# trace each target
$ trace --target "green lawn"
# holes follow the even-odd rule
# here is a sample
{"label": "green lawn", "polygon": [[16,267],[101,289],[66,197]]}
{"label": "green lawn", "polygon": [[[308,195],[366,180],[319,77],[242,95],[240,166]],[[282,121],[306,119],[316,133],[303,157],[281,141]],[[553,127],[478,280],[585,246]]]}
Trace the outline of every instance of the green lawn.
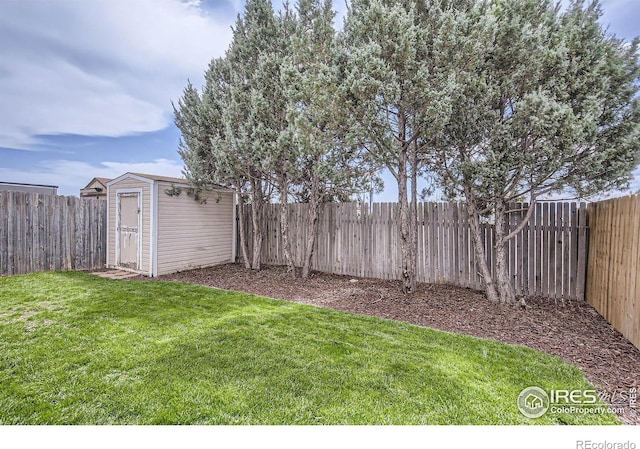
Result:
{"label": "green lawn", "polygon": [[436,424],[538,424],[569,423],[586,424],[617,423],[610,415],[547,415],[534,421],[526,418],[517,410],[516,399],[522,388],[536,384],[546,389],[591,388],[580,371],[557,358],[531,349],[442,332],[401,323],[181,283],[105,280],[89,274],[66,272],[0,278],[0,424]]}

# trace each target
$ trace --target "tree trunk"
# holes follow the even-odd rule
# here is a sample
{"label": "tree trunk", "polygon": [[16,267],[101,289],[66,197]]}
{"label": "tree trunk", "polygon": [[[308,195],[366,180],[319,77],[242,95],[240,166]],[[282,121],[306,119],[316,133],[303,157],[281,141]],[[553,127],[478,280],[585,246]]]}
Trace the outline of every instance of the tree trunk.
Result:
{"label": "tree trunk", "polygon": [[252,180],[253,188],[252,206],[251,211],[252,211],[253,237],[253,251],[251,269],[260,271],[261,267],[261,253],[263,237],[262,220],[264,202],[262,184],[260,180]]}
{"label": "tree trunk", "polygon": [[506,246],[505,238],[507,233],[505,227],[505,204],[501,201],[497,201],[495,208],[495,220],[496,240],[495,244],[496,256],[496,279],[500,303],[511,303],[516,301],[515,295],[508,269]]}
{"label": "tree trunk", "polygon": [[251,265],[248,253],[247,237],[245,231],[245,219],[244,200],[242,194],[238,193],[238,197],[240,200],[237,205],[238,221],[238,226],[240,237],[240,244],[242,257],[244,266],[246,269],[250,269]]}
{"label": "tree trunk", "polygon": [[280,211],[281,231],[283,242],[283,250],[286,266],[287,264],[287,271],[295,277],[297,275],[291,253],[291,245],[289,237],[288,208],[288,184],[286,179],[286,175],[282,174],[278,176],[278,181],[280,193]]}
{"label": "tree trunk", "polygon": [[410,233],[410,218],[408,198],[407,185],[408,178],[407,173],[407,149],[404,145],[400,153],[398,175],[399,214],[400,220],[400,232],[401,254],[402,265],[401,268],[402,292],[406,294],[410,294],[414,292],[416,283],[415,278],[415,266],[412,262],[411,238]]}
{"label": "tree trunk", "polygon": [[417,189],[418,156],[418,145],[417,140],[414,140],[411,150],[411,200],[409,212],[410,217],[409,221],[410,241],[410,260],[413,274],[411,290],[413,293],[416,289],[417,279],[417,250],[418,252],[417,231],[418,226],[417,217],[417,210],[418,206]]}
{"label": "tree trunk", "polygon": [[480,229],[480,217],[475,198],[467,189],[465,189],[466,205],[469,216],[469,220],[476,260],[480,270],[480,274],[483,278],[487,299],[493,302],[499,302],[500,299],[489,268],[486,261],[486,255]]}
{"label": "tree trunk", "polygon": [[307,240],[305,243],[304,261],[302,271],[302,278],[306,279],[310,276],[313,252],[316,240],[319,203],[319,180],[317,174],[312,174],[311,185],[311,191],[307,223]]}

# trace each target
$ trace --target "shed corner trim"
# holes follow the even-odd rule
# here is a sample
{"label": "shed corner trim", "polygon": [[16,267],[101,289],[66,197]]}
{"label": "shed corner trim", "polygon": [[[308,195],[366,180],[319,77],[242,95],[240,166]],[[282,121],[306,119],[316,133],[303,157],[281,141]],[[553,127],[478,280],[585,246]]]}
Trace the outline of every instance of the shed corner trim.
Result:
{"label": "shed corner trim", "polygon": [[150,277],[158,277],[158,202],[158,198],[159,184],[154,182],[151,186],[150,209],[151,220],[150,245]]}

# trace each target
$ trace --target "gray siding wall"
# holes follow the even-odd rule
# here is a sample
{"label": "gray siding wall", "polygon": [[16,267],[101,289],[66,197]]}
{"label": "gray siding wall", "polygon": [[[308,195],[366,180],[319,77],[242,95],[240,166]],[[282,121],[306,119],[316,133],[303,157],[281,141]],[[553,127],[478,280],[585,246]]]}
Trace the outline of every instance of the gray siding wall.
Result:
{"label": "gray siding wall", "polygon": [[187,195],[184,191],[177,196],[168,196],[165,191],[171,188],[171,184],[159,182],[157,186],[158,216],[157,228],[158,238],[157,271],[158,275],[224,263],[232,262],[233,230],[233,194],[229,192],[209,192],[201,195],[208,200],[204,205]]}
{"label": "gray siding wall", "polygon": [[25,185],[14,184],[8,183],[0,183],[0,191],[8,191],[28,193],[36,193],[46,195],[57,195],[57,187],[51,186]]}

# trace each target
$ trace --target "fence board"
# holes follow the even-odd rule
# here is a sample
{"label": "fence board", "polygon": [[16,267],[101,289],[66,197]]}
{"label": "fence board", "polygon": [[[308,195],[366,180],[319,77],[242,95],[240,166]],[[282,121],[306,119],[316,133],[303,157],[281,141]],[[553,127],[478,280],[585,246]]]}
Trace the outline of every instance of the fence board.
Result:
{"label": "fence board", "polygon": [[555,213],[555,222],[552,222],[553,230],[552,232],[553,236],[552,245],[554,257],[553,272],[554,270],[553,277],[554,283],[552,287],[553,289],[553,298],[560,298],[562,290],[562,215],[563,211],[561,203],[554,203],[552,207]]}
{"label": "fence board", "polygon": [[106,201],[30,193],[1,191],[0,196],[0,275],[11,275],[56,270],[86,270],[102,268],[106,261]]}
{"label": "fence board", "polygon": [[586,299],[600,314],[637,347],[640,348],[640,296],[638,292],[640,285],[640,194],[590,204],[587,212],[589,223],[589,236]]}
{"label": "fence board", "polygon": [[[587,209],[585,204],[572,204],[538,203],[528,223],[507,245],[509,268],[514,287],[519,294],[537,295],[551,298],[584,299],[584,287],[587,258]],[[337,274],[400,280],[401,254],[396,203],[374,203],[370,209],[365,205],[342,203],[322,204],[318,224],[318,236],[312,260],[313,269]],[[417,239],[417,280],[421,282],[442,282],[479,289],[483,288],[483,281],[479,273],[471,235],[469,217],[463,203],[423,203],[418,205]],[[262,252],[264,263],[284,265],[279,204],[265,205],[264,222],[267,226]],[[290,204],[288,212],[292,255],[297,266],[301,267],[307,231],[305,223],[308,212],[308,204]],[[495,227],[489,223],[481,223],[481,233],[489,268],[495,275]],[[511,208],[523,210],[509,214],[505,227],[511,232],[524,218],[528,204],[512,204]],[[252,252],[251,208],[245,204],[245,220],[244,227],[248,240],[250,256]],[[76,246],[88,246],[91,238],[84,235]],[[77,230],[89,226],[78,217]],[[601,239],[600,234],[594,233],[594,238]],[[61,207],[51,207],[53,212]],[[243,253],[238,249],[238,258]]]}
{"label": "fence board", "polygon": [[580,203],[577,213],[577,253],[578,251],[576,278],[576,298],[583,298],[585,290],[585,282],[587,263],[587,245],[589,241],[587,231],[588,224],[587,221],[587,210],[586,203]]}
{"label": "fence board", "polygon": [[[526,294],[529,295],[535,290],[535,242],[534,219],[535,208],[534,211],[530,217],[525,227],[525,236],[523,257],[527,257],[526,268]],[[524,213],[525,217],[530,208],[535,207],[526,203],[527,210]]]}
{"label": "fence board", "polygon": [[[519,256],[521,241],[521,236],[519,232],[515,237],[509,240],[510,268],[509,270],[510,278],[513,282],[514,286],[514,290],[517,295],[521,295],[521,283],[517,281],[521,279],[520,273]],[[509,224],[507,234],[511,233],[517,227],[518,221],[518,212],[514,212],[508,215],[508,222]],[[513,210],[517,210],[522,207],[518,202],[509,206]]]}
{"label": "fence board", "polygon": [[563,251],[562,276],[563,282],[562,298],[569,297],[570,295],[570,285],[571,263],[571,236],[570,232],[571,222],[571,208],[569,203],[563,203],[563,233],[562,237]]}
{"label": "fence board", "polygon": [[8,240],[8,213],[2,212],[8,210],[8,195],[0,195],[0,273],[3,268],[7,266],[8,262],[8,246],[7,248]]}
{"label": "fence board", "polygon": [[[518,251],[518,256],[520,271],[520,281],[521,291],[523,295],[528,295],[529,289],[529,265],[530,261],[528,256],[529,236],[528,237],[529,227],[526,223],[519,234],[519,238],[518,242],[519,246]],[[526,208],[528,208],[528,204],[521,204],[521,209],[518,220],[516,226],[526,219]]]}
{"label": "fence board", "polygon": [[549,263],[547,264],[548,270],[548,296],[555,299],[555,267],[556,263],[555,254],[555,240],[556,218],[555,214],[556,210],[555,204],[548,204],[548,215],[547,236],[547,245],[548,250],[547,259]]}
{"label": "fence board", "polygon": [[[570,266],[569,281],[570,285],[569,296],[574,297],[576,296],[577,269],[578,263],[578,259],[570,259]],[[570,208],[571,225],[571,229],[578,230],[578,211],[576,203],[571,203]],[[571,253],[577,253],[578,232],[573,232],[570,234],[571,244]]]}
{"label": "fence board", "polygon": [[459,236],[460,272],[461,277],[460,284],[462,287],[470,287],[470,273],[468,251],[469,246],[468,237],[468,226],[465,208],[459,205]]}

